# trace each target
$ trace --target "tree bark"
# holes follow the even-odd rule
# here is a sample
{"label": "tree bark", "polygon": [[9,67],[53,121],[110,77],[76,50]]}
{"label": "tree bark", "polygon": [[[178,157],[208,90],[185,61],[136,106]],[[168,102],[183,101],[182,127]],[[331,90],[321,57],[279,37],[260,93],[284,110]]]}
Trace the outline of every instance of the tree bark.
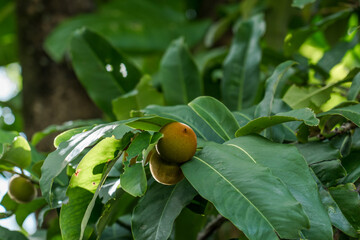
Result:
{"label": "tree bark", "polygon": [[30,137],[37,131],[41,130],[52,124],[60,124],[69,120],[94,118],[101,117],[101,112],[88,97],[85,91],[77,79],[69,63],[65,62],[57,63],[52,60],[46,53],[43,47],[44,41],[49,33],[62,21],[76,14],[90,12],[95,9],[95,4],[93,0],[16,0],[16,10],[18,29],[19,55],[20,63],[22,67],[23,83],[23,110],[25,133]]}

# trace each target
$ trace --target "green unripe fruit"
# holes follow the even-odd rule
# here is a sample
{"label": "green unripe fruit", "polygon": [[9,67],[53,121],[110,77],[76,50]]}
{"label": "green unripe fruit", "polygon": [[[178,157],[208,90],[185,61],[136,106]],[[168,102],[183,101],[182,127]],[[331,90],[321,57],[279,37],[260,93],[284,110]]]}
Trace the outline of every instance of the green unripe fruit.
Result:
{"label": "green unripe fruit", "polygon": [[180,167],[178,165],[169,163],[163,160],[160,156],[156,151],[153,151],[150,156],[149,164],[150,170],[151,173],[154,179],[158,182],[165,185],[173,185],[177,183],[183,179],[184,177]]}
{"label": "green unripe fruit", "polygon": [[30,202],[35,198],[36,194],[36,189],[32,182],[28,179],[21,176],[17,176],[15,175],[10,179],[8,193],[10,197],[10,198],[19,203],[25,203]]}
{"label": "green unripe fruit", "polygon": [[160,139],[157,144],[156,149],[159,154],[161,158],[170,163],[174,163],[179,164],[183,163],[191,159],[194,155],[196,151],[197,143],[197,138],[195,133],[190,127],[185,124],[178,122],[173,122],[166,125],[159,130],[163,134],[163,138]]}

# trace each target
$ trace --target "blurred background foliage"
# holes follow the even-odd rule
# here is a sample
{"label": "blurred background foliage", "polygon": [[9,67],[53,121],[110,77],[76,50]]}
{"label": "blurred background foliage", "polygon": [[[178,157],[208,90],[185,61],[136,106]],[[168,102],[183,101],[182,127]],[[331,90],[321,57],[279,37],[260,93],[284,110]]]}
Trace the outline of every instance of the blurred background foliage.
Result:
{"label": "blurred background foliage", "polygon": [[[77,15],[61,22],[49,35],[43,45],[49,56],[56,62],[71,61],[70,52],[70,43],[74,32],[84,27],[100,35],[119,52],[132,60],[141,72],[149,75],[152,79],[152,85],[160,89],[158,78],[161,59],[165,51],[171,42],[181,36],[189,47],[205,84],[205,94],[221,98],[218,87],[223,75],[222,63],[230,49],[232,37],[240,24],[259,14],[264,14],[264,23],[260,23],[261,19],[257,19],[254,24],[265,24],[264,34],[261,40],[261,74],[259,88],[263,88],[265,79],[278,64],[289,58],[299,62],[298,73],[290,78],[297,86],[322,85],[342,79],[353,69],[360,65],[360,48],[357,37],[359,6],[359,1],[333,1],[329,0],[307,1],[295,1],[283,0],[277,1],[255,0],[233,1],[214,1],[210,2],[182,0],[172,1],[125,0],[123,1],[96,1],[96,10],[91,13]],[[13,0],[3,0],[0,4],[0,55],[1,95],[7,95],[1,98],[0,125],[2,129],[22,131],[23,125],[21,110],[22,100],[21,66],[19,64],[15,4]],[[321,106],[321,110],[328,110],[346,98],[339,88],[336,92],[331,93],[331,100]],[[256,96],[255,103],[261,99],[261,89]],[[5,90],[5,86],[10,86],[11,90]]]}

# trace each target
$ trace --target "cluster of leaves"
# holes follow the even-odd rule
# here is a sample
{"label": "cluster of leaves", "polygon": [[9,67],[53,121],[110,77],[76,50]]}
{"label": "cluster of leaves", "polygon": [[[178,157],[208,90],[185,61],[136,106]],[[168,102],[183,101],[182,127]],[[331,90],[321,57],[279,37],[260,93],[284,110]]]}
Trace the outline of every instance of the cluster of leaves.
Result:
{"label": "cluster of leaves", "polygon": [[[283,53],[262,45],[267,31],[271,31],[271,25],[266,27],[262,4],[245,1],[239,6],[226,8],[224,17],[210,26],[205,37],[206,49],[193,53],[188,49],[203,36],[209,22],[190,22],[165,3],[159,8],[147,1],[114,1],[95,14],[80,16],[59,26],[48,39],[46,46],[48,52],[58,61],[69,55],[75,72],[91,98],[106,115],[108,122],[76,121],[59,126],[52,126],[35,135],[30,144],[16,133],[0,132],[0,170],[14,172],[15,167],[26,170],[39,185],[42,196],[27,204],[16,204],[6,194],[1,203],[6,209],[0,216],[4,218],[15,213],[19,226],[30,212],[38,210],[38,219],[40,226],[48,213],[56,210],[58,215],[44,234],[49,238],[76,239],[193,239],[202,239],[213,234],[212,219],[228,219],[240,232],[239,239],[358,239],[360,234],[360,204],[359,189],[360,167],[360,106],[359,102],[360,76],[356,55],[359,50],[357,33],[338,31],[339,25],[351,30],[357,23],[357,12],[347,7],[326,16],[317,15],[312,22],[287,32]],[[162,135],[157,131],[172,120],[186,123],[196,132],[198,139],[198,150],[193,159],[181,166],[185,179],[173,186],[160,185],[150,176],[146,158]],[[56,150],[44,157],[31,147],[53,131],[64,131],[53,140]],[[222,40],[228,40],[227,32],[231,27],[234,35],[230,46],[212,47]],[[24,235],[0,227],[0,235],[25,239]],[[324,53],[317,61],[307,56],[307,48]],[[297,7],[311,6],[309,1],[295,0],[292,4]],[[136,51],[153,53],[142,58],[130,57]],[[133,23],[131,31],[121,24],[121,17]],[[345,74],[336,73],[336,66],[343,66]],[[163,54],[162,47],[175,37]],[[157,31],[147,25],[157,25]],[[311,11],[305,7],[302,12]],[[137,159],[131,165],[130,159]],[[108,23],[118,22],[116,26]]]}

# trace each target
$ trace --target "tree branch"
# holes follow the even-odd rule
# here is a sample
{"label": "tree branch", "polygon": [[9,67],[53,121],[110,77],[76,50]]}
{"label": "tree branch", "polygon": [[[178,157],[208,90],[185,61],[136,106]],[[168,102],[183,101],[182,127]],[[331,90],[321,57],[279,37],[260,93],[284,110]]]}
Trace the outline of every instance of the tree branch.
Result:
{"label": "tree branch", "polygon": [[227,221],[227,219],[221,215],[219,214],[216,218],[207,225],[203,231],[198,234],[197,240],[205,240],[210,236],[219,228],[220,228],[223,223]]}

